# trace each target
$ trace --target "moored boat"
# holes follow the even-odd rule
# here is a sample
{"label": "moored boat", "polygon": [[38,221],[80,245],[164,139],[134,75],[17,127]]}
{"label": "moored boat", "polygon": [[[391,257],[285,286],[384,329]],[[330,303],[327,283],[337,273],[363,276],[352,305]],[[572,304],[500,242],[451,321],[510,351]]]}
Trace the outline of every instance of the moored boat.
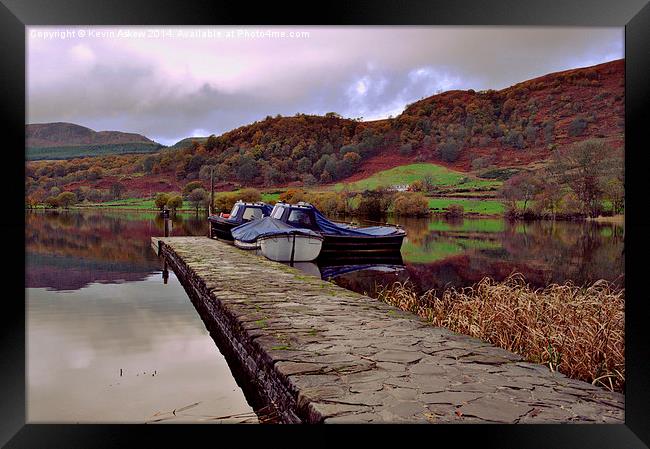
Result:
{"label": "moored boat", "polygon": [[403,229],[397,226],[385,226],[355,227],[347,224],[330,221],[312,205],[307,203],[300,203],[293,205],[285,203],[276,203],[270,216],[287,224],[294,227],[313,230],[323,237],[323,245],[320,253],[322,257],[332,257],[344,254],[357,256],[378,256],[399,253],[406,233]]}
{"label": "moored boat", "polygon": [[314,260],[319,256],[323,242],[323,238],[315,233],[293,232],[285,234],[270,234],[258,238],[262,254],[269,259],[280,262],[309,262]]}
{"label": "moored boat", "polygon": [[265,217],[259,220],[238,226],[231,231],[236,246],[243,249],[255,249],[259,247],[263,255],[272,260],[279,261],[307,262],[316,259],[320,252],[323,239],[317,232],[307,229],[294,227],[270,217]]}
{"label": "moored boat", "polygon": [[269,216],[272,209],[270,205],[261,202],[255,203],[247,203],[239,201],[234,204],[230,214],[211,215],[207,218],[211,229],[211,236],[224,240],[233,241],[233,237],[231,233],[232,229],[246,223]]}

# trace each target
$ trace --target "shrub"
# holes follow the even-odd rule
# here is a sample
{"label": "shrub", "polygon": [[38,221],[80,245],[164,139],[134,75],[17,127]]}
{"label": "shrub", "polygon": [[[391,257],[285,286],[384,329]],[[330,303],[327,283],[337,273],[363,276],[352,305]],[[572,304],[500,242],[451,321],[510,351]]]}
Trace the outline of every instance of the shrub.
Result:
{"label": "shrub", "polygon": [[588,121],[584,118],[580,117],[573,120],[569,125],[568,130],[568,134],[573,137],[582,135],[586,128]]}
{"label": "shrub", "polygon": [[166,193],[158,193],[155,198],[154,203],[155,201],[155,205],[158,209],[162,210],[167,203],[169,199],[169,195]]}
{"label": "shrub", "polygon": [[246,202],[256,202],[261,201],[261,193],[257,189],[253,188],[246,188],[236,193],[236,197],[240,200]]}
{"label": "shrub", "polygon": [[411,191],[416,192],[420,192],[424,191],[424,184],[422,180],[416,180],[410,184],[410,187]]}
{"label": "shrub", "polygon": [[403,216],[425,216],[429,214],[428,200],[422,193],[410,193],[404,192],[397,195],[393,203],[393,210],[395,214]]}
{"label": "shrub", "polygon": [[203,188],[203,183],[200,181],[191,181],[184,186],[182,190],[182,195],[187,197],[192,191],[199,188]]}
{"label": "shrub", "polygon": [[462,205],[458,204],[452,204],[447,207],[445,214],[448,217],[452,218],[456,218],[463,217],[464,213],[464,208]]}
{"label": "shrub", "polygon": [[66,209],[70,206],[76,202],[76,195],[72,192],[61,192],[56,198],[59,207],[62,207]]}
{"label": "shrub", "polygon": [[231,212],[232,208],[237,200],[236,194],[231,192],[222,192],[215,195],[215,202],[214,206],[216,211],[221,212]]}
{"label": "shrub", "polygon": [[58,201],[56,197],[51,196],[45,199],[45,206],[48,208],[56,208],[59,206]]}
{"label": "shrub", "polygon": [[172,195],[174,196],[170,196],[167,202],[167,206],[174,212],[178,209],[182,207],[183,203],[183,199],[181,195]]}
{"label": "shrub", "polygon": [[[251,188],[247,188],[237,192],[222,192],[215,195],[214,205],[215,211],[222,212],[229,212],[237,201],[252,202],[256,202],[261,201],[261,194],[257,189]],[[209,196],[207,201],[209,204]]]}
{"label": "shrub", "polygon": [[381,217],[387,213],[392,202],[392,194],[382,189],[377,189],[373,191],[367,191],[362,194],[356,212],[359,215],[369,217]]}
{"label": "shrub", "polygon": [[288,190],[279,195],[279,200],[287,203],[294,204],[301,201],[308,201],[308,196],[307,192],[301,189],[288,189]]}
{"label": "shrub", "polygon": [[343,193],[327,192],[321,192],[319,193],[313,193],[307,197],[308,201],[325,214],[342,214],[350,212],[347,206],[346,198]]}

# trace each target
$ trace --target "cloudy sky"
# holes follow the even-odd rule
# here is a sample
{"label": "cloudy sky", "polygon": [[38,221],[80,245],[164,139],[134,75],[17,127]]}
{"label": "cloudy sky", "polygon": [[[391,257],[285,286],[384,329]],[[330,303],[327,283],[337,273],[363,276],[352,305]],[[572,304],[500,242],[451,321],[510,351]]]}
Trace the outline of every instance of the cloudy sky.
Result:
{"label": "cloudy sky", "polygon": [[318,114],[334,111],[348,117],[370,120],[399,114],[408,103],[450,89],[498,89],[550,72],[592,65],[624,57],[624,28],[556,27],[404,27],[182,27],[164,28],[142,27],[27,27],[27,62],[28,124],[61,121],[76,123],[97,130],[115,130],[140,133],[163,144],[171,144],[185,137],[219,134],[269,115]]}

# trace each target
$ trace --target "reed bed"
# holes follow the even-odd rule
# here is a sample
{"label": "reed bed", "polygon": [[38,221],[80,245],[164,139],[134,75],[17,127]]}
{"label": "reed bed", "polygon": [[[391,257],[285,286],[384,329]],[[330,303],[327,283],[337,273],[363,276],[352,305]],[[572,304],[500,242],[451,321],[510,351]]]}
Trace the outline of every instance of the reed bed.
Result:
{"label": "reed bed", "polygon": [[613,391],[623,392],[625,387],[624,334],[624,290],[602,279],[588,286],[577,286],[570,282],[560,285],[554,284],[542,289],[532,289],[521,274],[515,273],[500,283],[487,277],[470,287],[460,289],[448,288],[439,296],[432,290],[419,295],[411,284],[397,282],[389,286],[377,288],[378,297],[387,303],[417,314],[435,325],[488,341],[495,345],[519,354],[529,361],[546,365],[553,371],[558,371],[572,378],[586,381]]}

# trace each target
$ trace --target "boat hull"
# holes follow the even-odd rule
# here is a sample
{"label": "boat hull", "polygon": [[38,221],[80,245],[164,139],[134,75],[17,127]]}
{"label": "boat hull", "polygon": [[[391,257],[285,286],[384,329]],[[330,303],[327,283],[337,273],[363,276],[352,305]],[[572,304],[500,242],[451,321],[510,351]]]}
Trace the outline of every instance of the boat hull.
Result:
{"label": "boat hull", "polygon": [[320,254],[323,244],[323,238],[321,237],[296,234],[291,235],[277,235],[265,236],[258,238],[262,254],[269,259],[280,262],[309,262],[315,260]]}
{"label": "boat hull", "polygon": [[208,220],[211,227],[212,236],[223,240],[232,241],[234,240],[230,231],[235,227],[239,226],[242,223],[234,223],[225,221],[218,218],[212,219],[212,218]]}
{"label": "boat hull", "polygon": [[238,248],[245,250],[252,250],[259,249],[260,247],[260,243],[261,242],[257,241],[250,243],[244,242],[235,239],[234,241],[234,245]]}

